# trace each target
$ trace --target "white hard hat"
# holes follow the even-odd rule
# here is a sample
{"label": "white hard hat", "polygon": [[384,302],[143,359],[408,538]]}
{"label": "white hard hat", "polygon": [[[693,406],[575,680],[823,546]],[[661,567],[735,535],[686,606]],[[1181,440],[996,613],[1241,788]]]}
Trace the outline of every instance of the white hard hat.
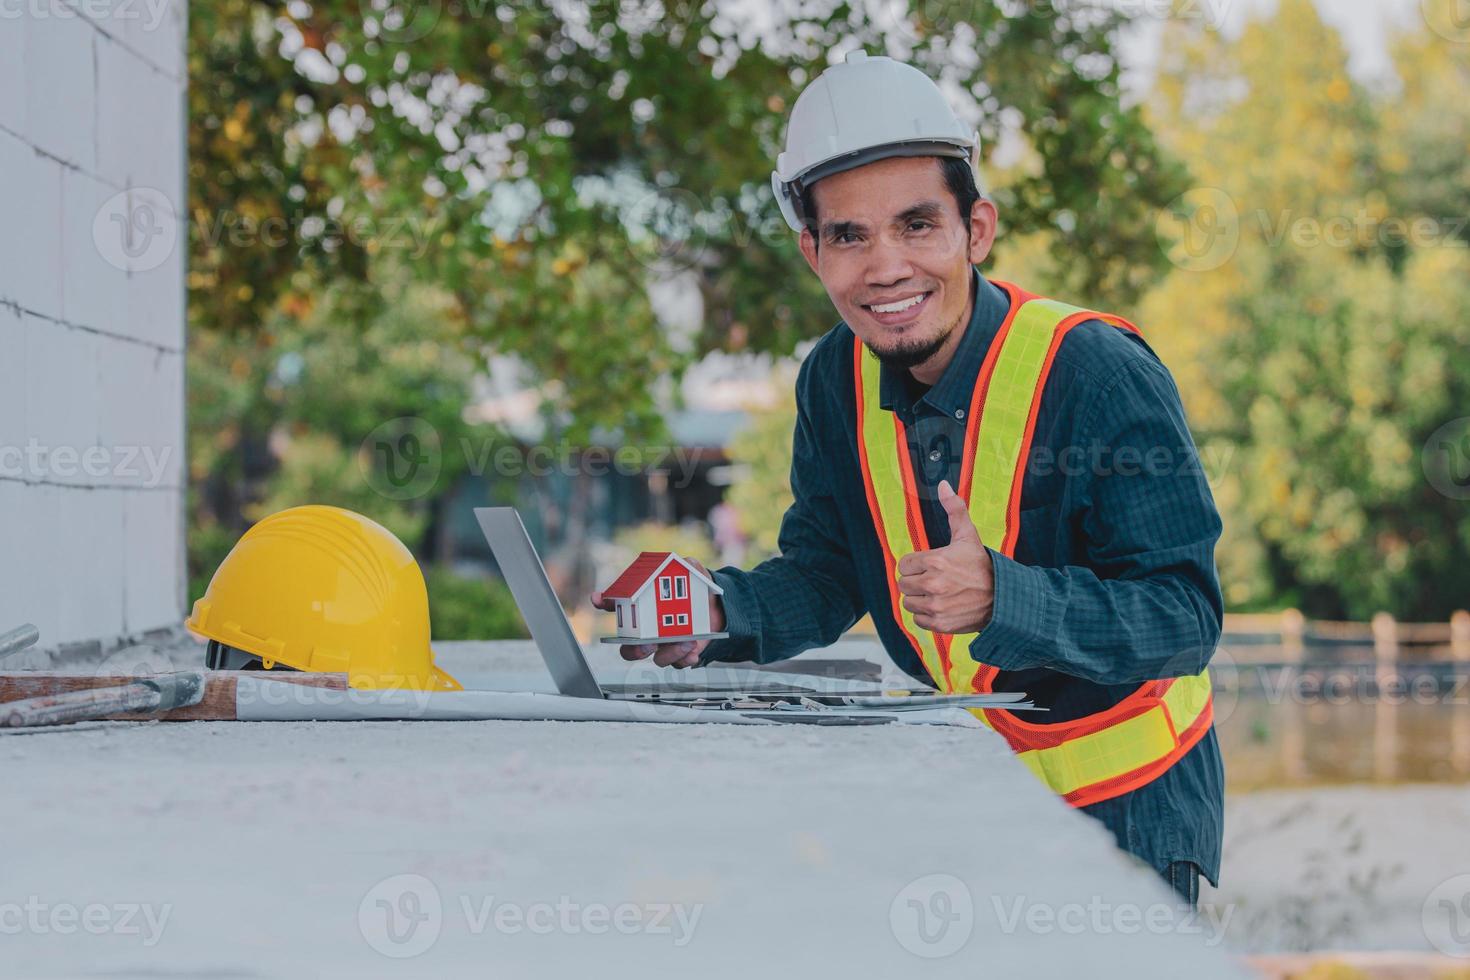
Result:
{"label": "white hard hat", "polygon": [[794,231],[802,228],[796,181],[808,186],[819,178],[892,156],[950,156],[978,162],[979,133],[962,125],[938,87],[923,71],[884,56],[872,56],[860,50],[849,53],[844,63],[827,68],[803,90],[793,106],[788,120],[785,150],[778,156],[771,184],[784,219]]}

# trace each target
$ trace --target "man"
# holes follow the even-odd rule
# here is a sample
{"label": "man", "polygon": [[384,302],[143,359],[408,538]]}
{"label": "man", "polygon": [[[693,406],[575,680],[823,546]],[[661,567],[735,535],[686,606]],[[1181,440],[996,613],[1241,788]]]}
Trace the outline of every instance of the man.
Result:
{"label": "man", "polygon": [[1026,691],[1048,713],[979,712],[1046,784],[1110,828],[1121,846],[1155,868],[1188,903],[1197,901],[1199,874],[1217,882],[1222,832],[1223,777],[1205,669],[1219,637],[1223,607],[1212,552],[1221,527],[1171,376],[1131,325],[1116,317],[1079,310],[982,277],[974,267],[988,258],[997,230],[997,208],[975,186],[978,137],[960,124],[931,80],[910,66],[859,52],[816,78],[794,105],[773,185],[807,262],[820,278],[843,320],[818,342],[799,371],[791,485],[795,500],[782,521],[779,556],[747,571],[727,566],[712,573],[725,594],[712,602],[712,621],[728,640],[623,648],[623,656],[681,668],[714,661],[776,661],[831,642],[869,612],[888,653],[906,672],[945,691]]}

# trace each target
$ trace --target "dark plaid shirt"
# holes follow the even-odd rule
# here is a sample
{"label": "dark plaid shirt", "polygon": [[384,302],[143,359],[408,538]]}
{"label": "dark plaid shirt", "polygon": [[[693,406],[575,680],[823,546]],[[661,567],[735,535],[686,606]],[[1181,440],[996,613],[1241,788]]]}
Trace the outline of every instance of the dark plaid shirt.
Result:
{"label": "dark plaid shirt", "polygon": [[[1049,711],[1040,721],[1069,720],[1111,707],[1146,680],[1197,673],[1208,663],[1220,635],[1223,607],[1212,551],[1222,528],[1171,376],[1142,338],[1095,319],[1072,329],[1059,348],[1043,394],[1022,491],[1019,536],[1013,560],[991,549],[995,579],[994,615],[969,648],[974,658],[1001,669],[996,689],[1025,691]],[[794,500],[779,529],[780,555],[749,570],[718,569],[730,638],[710,644],[704,660],[773,662],[835,641],[866,612],[871,612],[881,640],[897,666],[927,684],[929,675],[892,617],[884,562],[867,505],[856,448],[851,329],[841,322],[818,342],[799,370],[791,482]],[[907,371],[882,368],[879,402],[906,424],[927,534],[934,548],[949,542],[948,524],[935,489],[942,478],[957,486],[971,395],[986,353],[1009,309],[1009,296],[976,272],[973,314],[950,366],[932,388],[917,384]],[[1084,809],[1111,828],[1121,846],[1161,872],[1173,861],[1193,861],[1217,882],[1223,826],[1223,769],[1213,729],[1177,765],[1143,788]]]}

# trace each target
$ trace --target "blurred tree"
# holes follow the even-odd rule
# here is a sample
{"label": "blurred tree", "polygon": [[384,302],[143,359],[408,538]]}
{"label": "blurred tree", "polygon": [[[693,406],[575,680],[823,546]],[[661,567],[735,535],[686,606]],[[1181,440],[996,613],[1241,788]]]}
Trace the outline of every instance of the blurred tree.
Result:
{"label": "blurred tree", "polygon": [[[1470,112],[1466,108],[1466,92],[1470,90],[1470,44],[1464,26],[1461,0],[1424,0],[1423,11],[1426,24],[1458,26],[1458,44],[1432,29],[1404,33],[1393,42],[1393,60],[1403,87],[1386,105],[1383,115],[1383,184],[1392,215],[1428,219],[1419,231],[1470,244],[1470,153]],[[1392,229],[1387,242],[1397,260],[1402,258],[1418,236],[1411,222],[1400,229]]]}
{"label": "blurred tree", "polygon": [[754,564],[779,553],[778,540],[781,518],[793,500],[789,479],[793,435],[796,419],[793,375],[775,382],[774,386],[784,394],[780,403],[769,409],[752,413],[751,423],[732,440],[729,450],[732,464],[738,468],[740,475],[730,488],[727,498],[739,514],[742,529],[750,539],[745,563]]}
{"label": "blurred tree", "polygon": [[[518,354],[544,379],[577,438],[598,423],[644,432],[660,425],[647,384],[708,349],[745,347],[787,352],[833,319],[824,293],[805,269],[771,201],[767,179],[789,101],[839,51],[860,45],[905,57],[942,80],[982,130],[989,151],[1008,118],[1039,151],[1040,170],[999,191],[1011,227],[1053,229],[1053,246],[1092,295],[1131,295],[1147,282],[1161,261],[1152,245],[1152,212],[1182,189],[1182,175],[1155,146],[1138,111],[1121,106],[1114,38],[1123,19],[1094,11],[1051,14],[940,0],[897,15],[888,3],[846,3],[765,11],[775,22],[757,23],[757,13],[710,4],[595,1],[563,9],[532,0],[414,5],[385,0],[229,0],[201,7],[191,19],[195,326],[254,326],[310,276],[370,280],[371,257],[391,248],[408,251],[418,275],[444,287],[461,307],[468,350]],[[649,305],[648,283],[682,269],[697,271],[706,311],[693,337],[670,336]],[[284,248],[261,235],[205,235],[224,215],[285,222]]]}
{"label": "blurred tree", "polygon": [[435,566],[426,571],[433,639],[438,640],[476,640],[525,638],[528,630],[505,582],[497,578],[461,576],[442,566]]}
{"label": "blurred tree", "polygon": [[[1382,171],[1394,160],[1398,102],[1375,101],[1350,80],[1343,45],[1308,0],[1283,0],[1273,16],[1251,23],[1235,43],[1173,23],[1150,116],[1162,142],[1186,161],[1200,183],[1160,219],[1161,238],[1176,267],[1145,299],[1140,317],[1147,337],[1173,366],[1226,522],[1218,558],[1230,608],[1299,603],[1310,615],[1367,617],[1384,608],[1404,617],[1442,617],[1465,600],[1449,583],[1470,557],[1470,514],[1426,481],[1420,447],[1470,396],[1470,365],[1461,355],[1470,336],[1455,308],[1470,298],[1468,253],[1442,237],[1421,250],[1401,244],[1383,232],[1412,215],[1392,210]],[[1412,60],[1400,62],[1410,100],[1429,89]],[[1445,82],[1441,63],[1424,59],[1433,80]],[[1466,108],[1439,101],[1439,110],[1466,116]]]}
{"label": "blurred tree", "polygon": [[[899,55],[938,77],[981,131],[988,155],[1003,130],[1037,147],[1037,167],[996,193],[1013,228],[1050,230],[1047,247],[1091,294],[1135,293],[1163,263],[1152,244],[1152,211],[1182,186],[1182,173],[1155,146],[1137,110],[1122,106],[1113,45],[1122,17],[929,0],[912,8],[871,0],[753,11],[722,4],[625,0],[551,6],[538,0],[420,4],[390,0],[222,0],[191,9],[189,43],[191,562],[196,591],[242,527],[265,511],[311,500],[342,503],[375,516],[421,551],[434,500],[467,465],[453,450],[471,371],[492,354],[515,356],[547,397],[552,438],[584,443],[594,427],[632,439],[663,438],[658,379],[672,378],[710,349],[788,351],[832,322],[830,305],[769,198],[768,175],[790,101],[808,79],[853,46]],[[360,447],[378,425],[401,416],[425,420],[443,439],[442,470],[419,498],[380,493],[384,474]],[[697,281],[703,310],[691,326],[659,323],[649,288],[682,274]]]}
{"label": "blurred tree", "polygon": [[[631,563],[642,551],[672,551],[700,562],[708,568],[714,568],[719,566],[713,542],[707,529],[702,524],[686,522],[675,527],[657,523],[648,523],[624,527],[614,533],[613,545],[621,551],[617,559],[624,565]],[[607,581],[598,584],[605,587]]]}

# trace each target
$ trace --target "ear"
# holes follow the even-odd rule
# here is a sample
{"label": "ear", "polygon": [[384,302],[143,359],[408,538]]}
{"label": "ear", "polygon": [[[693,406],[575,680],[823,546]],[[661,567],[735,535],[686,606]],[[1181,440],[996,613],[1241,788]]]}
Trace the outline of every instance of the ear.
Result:
{"label": "ear", "polygon": [[998,213],[994,203],[982,197],[972,205],[969,226],[970,235],[969,248],[969,260],[972,265],[978,265],[987,258],[992,248],[997,231]]}
{"label": "ear", "polygon": [[818,251],[814,237],[809,228],[804,227],[799,234],[799,247],[803,256],[814,273],[818,273]]}

